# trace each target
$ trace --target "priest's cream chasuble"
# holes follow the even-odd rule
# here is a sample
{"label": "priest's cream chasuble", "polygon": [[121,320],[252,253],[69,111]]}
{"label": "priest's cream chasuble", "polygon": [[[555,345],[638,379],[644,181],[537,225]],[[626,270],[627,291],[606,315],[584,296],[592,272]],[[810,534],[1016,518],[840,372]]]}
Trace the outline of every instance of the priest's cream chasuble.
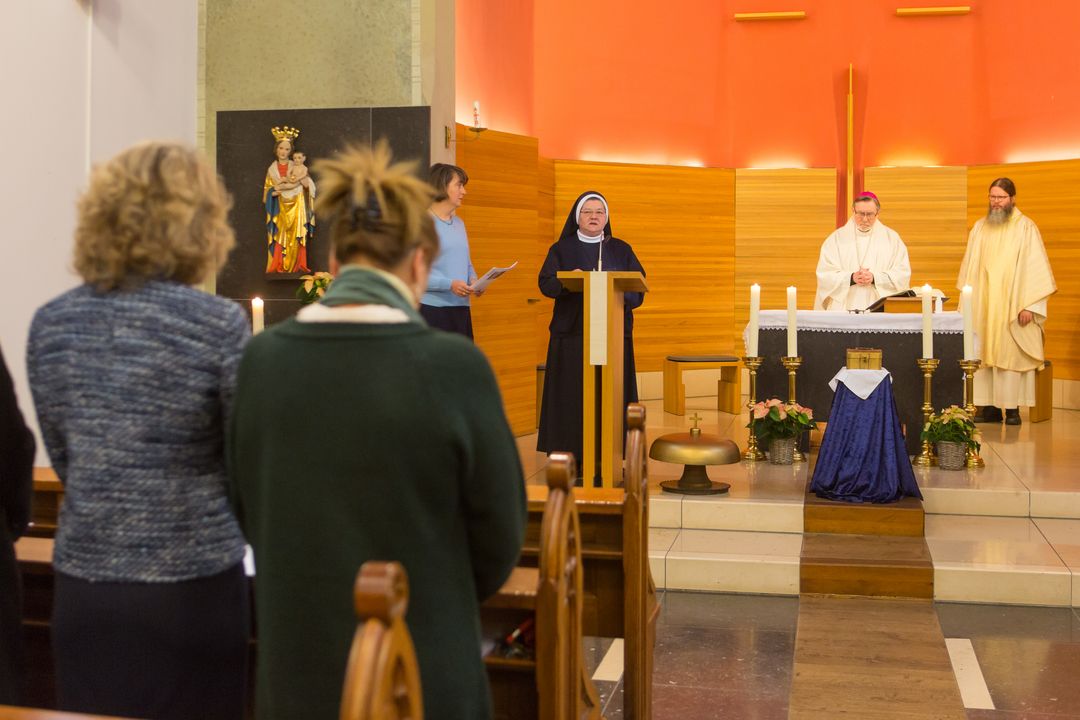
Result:
{"label": "priest's cream chasuble", "polygon": [[[1009,218],[1003,225],[993,225],[980,218],[971,230],[957,283],[958,289],[969,284],[973,289],[974,326],[980,342],[982,367],[975,377],[974,404],[1011,408],[1034,405],[1034,373],[1044,362],[1044,325],[1047,314],[1047,299],[1057,288],[1037,225],[1015,208]],[[1022,328],[1017,315],[1025,309],[1033,313],[1034,320]]]}
{"label": "priest's cream chasuble", "polygon": [[[821,247],[817,271],[817,291],[814,304],[814,310],[861,310],[883,297],[907,290],[910,286],[911,271],[907,249],[899,235],[879,221],[872,226],[869,233],[859,232],[853,218],[849,218],[847,223],[830,234]],[[851,275],[862,267],[870,270],[874,277],[874,284],[865,286],[851,284]]]}

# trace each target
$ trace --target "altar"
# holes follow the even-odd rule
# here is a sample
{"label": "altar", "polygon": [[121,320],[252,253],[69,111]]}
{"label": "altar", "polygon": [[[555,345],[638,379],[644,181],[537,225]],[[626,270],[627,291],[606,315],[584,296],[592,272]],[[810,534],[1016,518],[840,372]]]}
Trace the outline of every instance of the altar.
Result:
{"label": "altar", "polygon": [[[922,315],[915,313],[851,313],[844,311],[798,311],[796,317],[798,352],[803,361],[797,373],[797,402],[813,409],[815,418],[822,421],[828,417],[834,397],[828,382],[846,362],[846,350],[857,346],[882,349],[882,365],[891,373],[898,414],[906,429],[906,446],[909,454],[918,454],[922,448],[919,438],[922,425],[923,379],[916,360],[922,356]],[[963,319],[959,312],[933,313],[933,355],[941,361],[932,381],[932,400],[935,411],[953,404],[961,405],[963,398],[963,373],[958,364],[963,355]],[[775,396],[787,400],[787,373],[779,359],[787,353],[787,313],[783,310],[762,310],[759,317],[759,355],[765,358],[758,372],[757,393],[759,400]]]}

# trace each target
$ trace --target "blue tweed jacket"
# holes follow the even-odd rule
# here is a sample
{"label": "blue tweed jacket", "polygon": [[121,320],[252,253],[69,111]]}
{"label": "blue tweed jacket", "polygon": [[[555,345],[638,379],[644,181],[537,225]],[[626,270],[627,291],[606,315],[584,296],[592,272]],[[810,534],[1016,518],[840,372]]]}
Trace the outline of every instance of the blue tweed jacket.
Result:
{"label": "blue tweed jacket", "polygon": [[231,407],[237,363],[250,333],[245,315],[238,304],[174,282],[152,281],[134,290],[102,293],[84,285],[59,296],[38,310],[31,325],[27,360],[29,377],[43,438],[54,467],[65,487],[54,554],[55,569],[88,581],[172,582],[217,574],[242,560],[245,542],[227,499],[224,441],[225,416]]}

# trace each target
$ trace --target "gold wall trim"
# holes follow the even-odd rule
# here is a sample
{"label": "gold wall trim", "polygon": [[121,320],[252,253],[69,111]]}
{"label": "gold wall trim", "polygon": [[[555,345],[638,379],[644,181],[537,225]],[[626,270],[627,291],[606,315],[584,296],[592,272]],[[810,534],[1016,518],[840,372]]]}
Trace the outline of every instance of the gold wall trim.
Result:
{"label": "gold wall trim", "polygon": [[968,14],[971,10],[971,6],[940,6],[936,7],[918,7],[896,8],[896,16],[907,17],[932,16],[951,16]]}
{"label": "gold wall trim", "polygon": [[741,13],[735,13],[734,18],[736,22],[751,21],[790,20],[800,20],[806,18],[806,11],[779,11],[777,12],[763,12]]}

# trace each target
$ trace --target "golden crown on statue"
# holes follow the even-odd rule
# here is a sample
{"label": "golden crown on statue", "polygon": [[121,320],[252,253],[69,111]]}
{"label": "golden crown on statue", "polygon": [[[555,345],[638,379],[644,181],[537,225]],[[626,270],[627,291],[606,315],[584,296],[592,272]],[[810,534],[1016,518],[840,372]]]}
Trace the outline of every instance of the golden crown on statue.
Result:
{"label": "golden crown on statue", "polygon": [[281,127],[272,127],[271,132],[275,139],[275,142],[280,142],[283,140],[288,140],[292,142],[299,136],[300,132],[299,128],[294,128],[287,126]]}

